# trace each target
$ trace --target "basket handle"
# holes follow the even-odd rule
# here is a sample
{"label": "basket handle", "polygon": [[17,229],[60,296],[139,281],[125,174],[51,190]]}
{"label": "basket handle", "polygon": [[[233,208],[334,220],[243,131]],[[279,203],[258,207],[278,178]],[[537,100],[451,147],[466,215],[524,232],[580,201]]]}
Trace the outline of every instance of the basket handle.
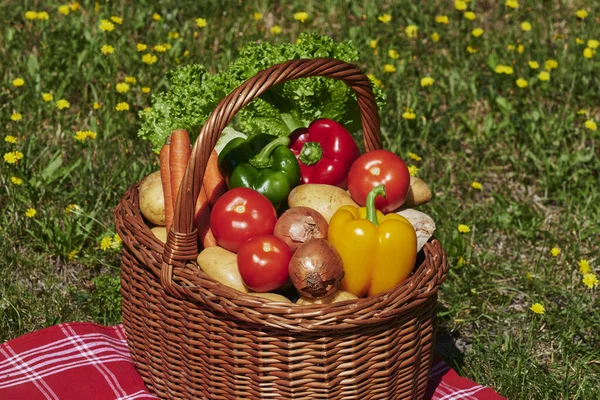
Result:
{"label": "basket handle", "polygon": [[300,78],[318,76],[340,80],[347,84],[356,94],[361,114],[365,151],[381,149],[380,122],[376,104],[370,81],[357,66],[338,60],[325,58],[293,60],[273,66],[260,72],[242,84],[220,102],[204,124],[192,150],[192,153],[183,178],[174,210],[174,220],[164,248],[160,277],[162,285],[168,293],[180,298],[179,294],[173,287],[173,265],[183,267],[186,260],[194,260],[198,256],[197,231],[193,224],[195,206],[202,184],[209,157],[221,133],[239,110],[277,84]]}

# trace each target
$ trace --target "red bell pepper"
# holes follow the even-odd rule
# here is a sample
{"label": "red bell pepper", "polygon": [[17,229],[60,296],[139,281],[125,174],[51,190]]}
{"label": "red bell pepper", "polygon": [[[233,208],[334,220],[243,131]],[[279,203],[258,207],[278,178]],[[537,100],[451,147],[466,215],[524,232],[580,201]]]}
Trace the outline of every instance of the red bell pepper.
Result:
{"label": "red bell pepper", "polygon": [[291,141],[290,148],[296,156],[299,162],[302,180],[303,184],[328,184],[347,189],[347,180],[349,171],[353,163],[360,155],[360,151],[352,136],[341,124],[329,119],[319,119],[312,122],[308,128],[297,128],[290,136]]}

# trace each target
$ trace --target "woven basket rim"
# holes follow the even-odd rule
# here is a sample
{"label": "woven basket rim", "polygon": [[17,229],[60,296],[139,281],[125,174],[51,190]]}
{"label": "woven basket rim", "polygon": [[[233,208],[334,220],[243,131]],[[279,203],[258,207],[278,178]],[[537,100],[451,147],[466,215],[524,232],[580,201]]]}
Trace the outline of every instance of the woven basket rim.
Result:
{"label": "woven basket rim", "polygon": [[[425,260],[413,270],[411,276],[394,288],[374,296],[323,305],[301,305],[293,303],[273,302],[263,298],[246,294],[218,282],[203,272],[195,261],[187,263],[183,268],[177,268],[173,274],[173,287],[183,298],[203,303],[217,312],[222,312],[246,321],[275,328],[298,329],[302,331],[351,329],[367,324],[384,323],[397,316],[417,307],[435,294],[447,275],[448,266],[445,252],[436,238],[431,238],[422,250],[425,254]],[[139,182],[129,188],[116,208],[114,212],[137,224],[135,234],[144,236],[146,243],[151,243],[151,248],[141,243],[130,243],[124,231],[128,226],[116,225],[125,246],[143,246],[160,261],[164,245],[151,231],[139,210],[138,201]],[[160,268],[150,267],[153,275],[159,280]]]}

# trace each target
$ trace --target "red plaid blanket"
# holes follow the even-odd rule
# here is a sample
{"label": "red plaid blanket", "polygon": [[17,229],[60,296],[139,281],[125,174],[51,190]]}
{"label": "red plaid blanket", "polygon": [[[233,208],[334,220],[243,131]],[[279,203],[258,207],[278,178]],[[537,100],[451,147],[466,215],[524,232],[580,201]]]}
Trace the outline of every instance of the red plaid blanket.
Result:
{"label": "red plaid blanket", "polygon": [[[0,345],[0,400],[31,400],[44,399],[61,400],[76,399],[110,400],[158,399],[148,391],[132,363],[122,325],[106,327],[90,323],[67,323],[54,326],[31,333]],[[479,385],[459,376],[442,361],[436,362],[431,371],[431,379],[426,398],[433,400],[502,400],[502,398],[489,388]]]}

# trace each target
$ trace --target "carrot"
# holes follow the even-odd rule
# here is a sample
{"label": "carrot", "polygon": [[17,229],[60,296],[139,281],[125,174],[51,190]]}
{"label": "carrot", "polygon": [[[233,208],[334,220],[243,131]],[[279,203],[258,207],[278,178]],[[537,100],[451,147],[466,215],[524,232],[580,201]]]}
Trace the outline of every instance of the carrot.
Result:
{"label": "carrot", "polygon": [[170,137],[168,137],[160,152],[160,173],[164,196],[165,220],[165,225],[168,232],[173,220],[174,210],[171,189],[170,159]]}
{"label": "carrot", "polygon": [[225,180],[219,171],[218,162],[218,153],[213,149],[208,161],[208,163],[203,180],[203,186],[206,192],[210,206],[213,206],[220,196],[222,196],[227,190],[227,185]]}
{"label": "carrot", "polygon": [[198,230],[198,237],[200,242],[204,248],[218,246],[209,224],[210,218],[210,208],[207,195],[206,190],[202,187],[195,206],[194,225]]}
{"label": "carrot", "polygon": [[170,149],[170,161],[169,159],[171,182],[171,191],[174,208],[176,205],[179,191],[185,172],[189,160],[191,156],[191,145],[189,136],[187,131],[182,129],[172,130]]}

